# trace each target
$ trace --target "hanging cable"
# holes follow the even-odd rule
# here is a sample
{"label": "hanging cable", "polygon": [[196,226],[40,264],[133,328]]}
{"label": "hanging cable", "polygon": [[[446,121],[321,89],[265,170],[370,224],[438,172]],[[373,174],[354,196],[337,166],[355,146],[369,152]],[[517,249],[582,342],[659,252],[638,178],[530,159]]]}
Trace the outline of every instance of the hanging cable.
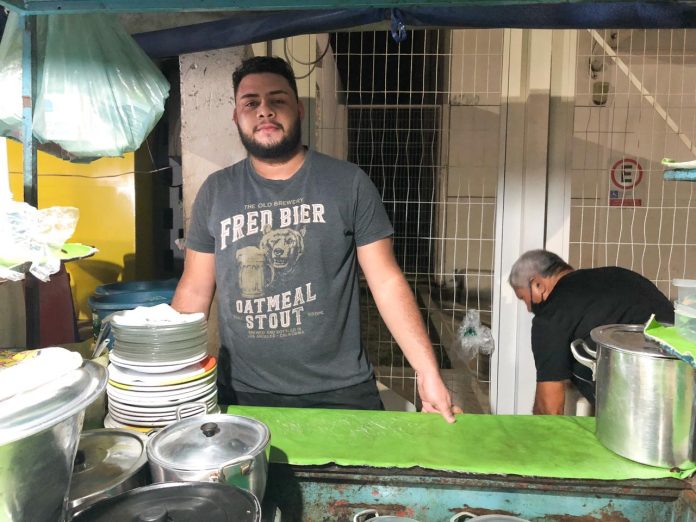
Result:
{"label": "hanging cable", "polygon": [[289,49],[287,44],[288,38],[283,39],[284,50],[284,54],[285,58],[288,62],[296,62],[302,65],[309,66],[310,70],[304,75],[300,76],[295,76],[297,80],[306,78],[312,74],[316,68],[316,67],[322,60],[327,53],[329,49],[330,45],[330,38],[327,37],[327,41],[326,45],[324,49],[318,57],[314,60],[307,62],[305,62],[296,58]]}

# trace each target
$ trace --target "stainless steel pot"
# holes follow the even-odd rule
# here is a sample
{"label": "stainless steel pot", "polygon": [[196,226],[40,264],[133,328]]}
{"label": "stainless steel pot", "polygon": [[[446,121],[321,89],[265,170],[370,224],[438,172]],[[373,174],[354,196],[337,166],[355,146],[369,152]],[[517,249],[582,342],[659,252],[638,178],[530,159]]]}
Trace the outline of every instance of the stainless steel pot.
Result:
{"label": "stainless steel pot", "polygon": [[74,522],[207,522],[259,522],[261,518],[261,508],[258,500],[253,494],[240,488],[224,484],[199,482],[191,483],[161,483],[135,489],[98,502],[81,512],[74,518]]}
{"label": "stainless steel pot", "polygon": [[377,510],[373,509],[365,509],[355,514],[353,518],[353,522],[364,522],[368,520],[372,521],[383,522],[419,522],[416,520],[411,518],[396,516],[380,516]]}
{"label": "stainless steel pot", "polygon": [[[597,352],[593,351],[580,339],[571,342],[571,351],[577,361],[592,369],[596,385],[596,436],[602,444],[619,455],[647,465],[684,468],[693,466],[696,454],[694,441],[696,414],[694,409],[695,371],[690,365],[666,353],[655,343],[646,339],[643,334],[643,325],[608,325],[592,329],[590,336],[597,345]],[[590,357],[583,355],[577,350],[581,345]]]}
{"label": "stainless steel pot", "polygon": [[0,409],[0,520],[13,522],[64,521],[67,515],[68,492],[76,450],[86,408],[106,388],[107,374],[105,368],[87,360],[81,368],[72,371],[37,388],[14,396],[2,402]]}
{"label": "stainless steel pot", "polygon": [[119,429],[96,429],[82,432],[75,459],[69,495],[69,507],[72,513],[80,512],[101,499],[109,498],[130,490],[149,484],[150,480],[145,447],[147,437],[136,432]]}
{"label": "stainless steel pot", "polygon": [[530,522],[526,519],[523,519],[515,516],[500,514],[495,514],[477,515],[467,512],[463,512],[455,515],[450,519],[450,522],[464,521],[471,522]]}
{"label": "stainless steel pot", "polygon": [[270,446],[270,433],[266,425],[254,419],[235,415],[217,414],[186,418],[171,424],[151,437],[147,443],[146,449],[153,482],[185,481],[222,482],[240,487],[251,492],[261,501],[265,492]]}

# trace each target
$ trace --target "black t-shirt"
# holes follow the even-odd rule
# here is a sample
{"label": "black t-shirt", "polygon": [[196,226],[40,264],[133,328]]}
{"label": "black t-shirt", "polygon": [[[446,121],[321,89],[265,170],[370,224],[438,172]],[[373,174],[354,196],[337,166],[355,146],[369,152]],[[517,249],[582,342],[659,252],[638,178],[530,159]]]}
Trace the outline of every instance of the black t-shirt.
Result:
{"label": "black t-shirt", "polygon": [[581,337],[594,350],[595,344],[590,337],[591,329],[600,326],[614,324],[644,324],[653,313],[660,322],[672,324],[674,320],[673,305],[657,288],[653,283],[639,274],[620,267],[603,267],[575,270],[562,277],[556,284],[546,301],[541,304],[532,322],[532,346],[537,372],[537,382],[571,379],[586,398],[594,404],[594,385],[590,369],[576,362],[570,350],[570,342]]}

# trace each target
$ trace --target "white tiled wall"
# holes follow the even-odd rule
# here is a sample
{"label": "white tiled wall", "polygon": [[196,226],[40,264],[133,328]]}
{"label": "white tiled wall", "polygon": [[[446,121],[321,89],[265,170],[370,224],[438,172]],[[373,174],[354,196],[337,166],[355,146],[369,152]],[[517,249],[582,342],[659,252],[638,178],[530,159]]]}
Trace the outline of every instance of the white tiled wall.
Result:
{"label": "white tiled wall", "polygon": [[[690,140],[696,140],[696,99],[693,88],[696,83],[696,45],[686,50],[676,42],[684,42],[684,31],[662,31],[660,36],[643,31],[624,31],[619,34],[618,62],[605,52],[589,32],[580,32],[578,42],[577,76],[572,164],[573,168],[570,257],[573,264],[584,267],[617,264],[639,271],[652,280],[668,295],[675,294],[669,281],[676,277],[696,277],[696,233],[691,223],[696,221],[696,190],[693,183],[664,181],[661,159],[667,157],[683,160],[694,160],[694,155],[674,129],[675,125]],[[625,198],[641,199],[641,206],[615,207],[608,206],[611,185],[610,167],[621,158],[634,158],[643,168],[643,178],[639,185],[625,193]],[[596,106],[592,101],[592,83],[606,80],[611,86],[606,106]],[[602,70],[592,79],[589,69],[590,57],[603,61]],[[608,41],[608,35],[602,32],[601,37]]]}

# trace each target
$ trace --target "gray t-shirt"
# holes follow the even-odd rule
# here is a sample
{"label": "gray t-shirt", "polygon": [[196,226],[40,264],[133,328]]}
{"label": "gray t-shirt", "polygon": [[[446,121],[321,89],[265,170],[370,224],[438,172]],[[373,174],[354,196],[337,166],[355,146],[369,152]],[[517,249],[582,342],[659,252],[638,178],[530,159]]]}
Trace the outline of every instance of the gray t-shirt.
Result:
{"label": "gray t-shirt", "polygon": [[355,165],[308,150],[303,166],[289,180],[268,180],[258,175],[248,159],[213,174],[203,184],[196,198],[186,241],[187,249],[215,254],[217,294],[222,348],[229,351],[231,384],[237,391],[301,394],[329,391],[365,382],[372,377],[373,371],[361,342],[360,329],[358,266],[356,248],[392,235],[393,230],[377,190],[366,174]]}

